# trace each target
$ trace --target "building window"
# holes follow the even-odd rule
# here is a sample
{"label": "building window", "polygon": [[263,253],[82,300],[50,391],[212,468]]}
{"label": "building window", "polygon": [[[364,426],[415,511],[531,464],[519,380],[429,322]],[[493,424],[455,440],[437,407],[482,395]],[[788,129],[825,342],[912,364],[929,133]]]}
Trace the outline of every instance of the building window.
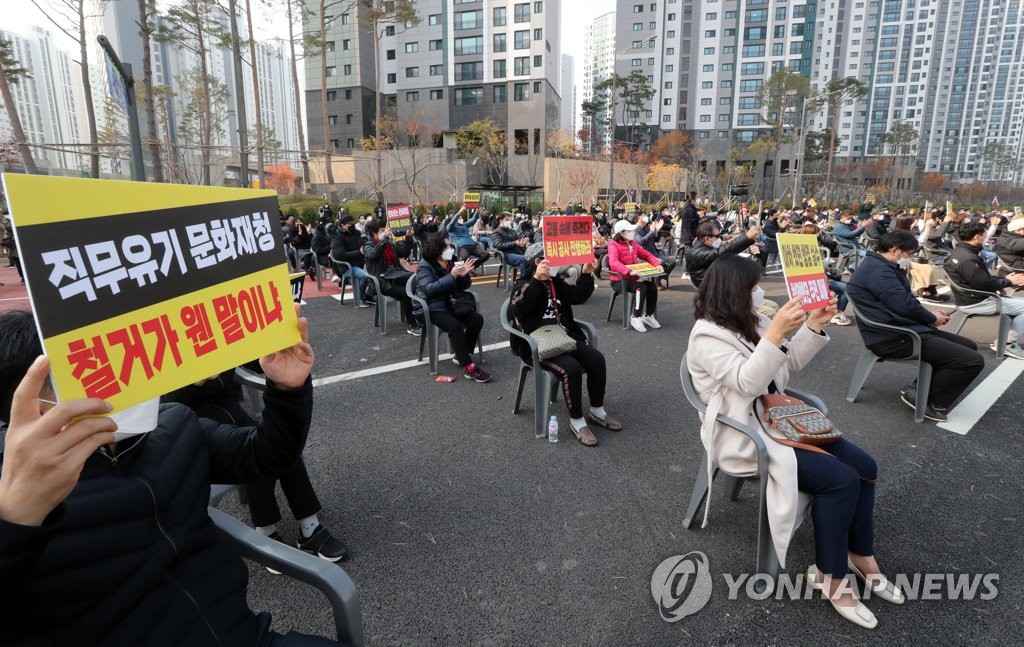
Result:
{"label": "building window", "polygon": [[443,75],[443,65],[439,64],[435,65],[429,65],[429,72],[430,76],[439,76]]}
{"label": "building window", "polygon": [[533,66],[536,68],[541,68],[543,65],[543,55],[534,55],[533,60]]}
{"label": "building window", "polygon": [[632,31],[642,31],[643,29],[643,23],[637,22],[632,24]]}
{"label": "building window", "polygon": [[473,62],[471,63],[455,63],[455,81],[476,80],[481,80],[483,77],[482,63]]}
{"label": "building window", "polygon": [[703,73],[704,72],[713,72],[714,70],[714,65],[712,64],[704,64],[702,68]]}
{"label": "building window", "polygon": [[454,53],[456,56],[467,55],[479,55],[483,53],[483,36],[476,36],[474,37],[456,38],[454,41]]}
{"label": "building window", "polygon": [[721,122],[728,122],[729,120],[729,115],[727,114],[719,114],[718,117],[718,121]]}
{"label": "building window", "polygon": [[336,66],[327,66],[326,69],[326,76],[329,77],[334,77],[337,75],[336,72]]}
{"label": "building window", "polygon": [[758,62],[756,63],[745,63],[741,64],[741,75],[763,75],[764,71],[764,62]]}
{"label": "building window", "polygon": [[521,101],[529,101],[529,83],[514,83],[514,101],[520,102]]}
{"label": "building window", "polygon": [[543,30],[540,28],[535,28],[533,31],[533,40],[538,41],[542,40],[543,36]]}
{"label": "building window", "polygon": [[650,65],[654,65],[655,61],[656,60],[652,57],[649,57],[647,60],[647,64]]}
{"label": "building window", "polygon": [[711,120],[711,116],[709,115],[701,115],[699,119],[700,122],[703,123],[710,122]]}
{"label": "building window", "polygon": [[494,78],[506,78],[506,60],[504,59],[493,60],[493,74]]}
{"label": "building window", "polygon": [[760,104],[755,97],[741,97],[738,101],[739,109],[760,109]]}
{"label": "building window", "polygon": [[455,100],[455,105],[476,105],[482,102],[483,87],[474,87],[472,88],[454,88]]}
{"label": "building window", "polygon": [[351,89],[347,89],[343,92],[345,92],[345,100],[351,100],[352,98],[352,91]]}
{"label": "building window", "polygon": [[535,81],[533,85],[533,90],[535,95],[539,95],[542,91],[542,83],[539,81]]}
{"label": "building window", "polygon": [[405,53],[410,54],[418,52],[418,42],[405,43]]}
{"label": "building window", "polygon": [[633,6],[633,13],[643,13],[645,7],[641,4],[636,4],[634,5]]}
{"label": "building window", "polygon": [[631,59],[631,66],[634,67],[640,67],[642,64],[642,59],[640,58],[635,58]]}
{"label": "building window", "polygon": [[386,77],[386,83],[393,84],[397,82],[397,74],[395,73],[388,73]]}
{"label": "building window", "polygon": [[530,45],[529,32],[528,30],[514,31],[514,48],[518,50],[523,49],[529,49]]}
{"label": "building window", "polygon": [[715,38],[716,36],[716,30],[706,30],[704,33],[704,37],[707,38]]}
{"label": "building window", "polygon": [[704,81],[706,82],[702,82],[701,87],[703,89],[712,89],[713,87],[713,82],[711,81]]}
{"label": "building window", "polygon": [[717,13],[715,12],[710,12],[706,14],[705,20],[708,21],[712,21],[717,20]]}
{"label": "building window", "polygon": [[435,89],[430,91],[430,100],[443,100],[443,89]]}
{"label": "building window", "polygon": [[396,58],[396,50],[392,49],[388,49],[390,50],[386,50],[386,60],[395,60]]}
{"label": "building window", "polygon": [[760,89],[763,84],[763,81],[759,79],[755,80],[745,80],[740,82],[740,92],[748,93],[751,92],[756,92]]}
{"label": "building window", "polygon": [[347,125],[351,125],[353,120],[353,115],[351,114],[346,114],[346,116],[345,121]]}
{"label": "building window", "polygon": [[493,9],[493,26],[505,26],[507,23],[507,13],[505,7],[497,7]]}
{"label": "building window", "polygon": [[428,25],[432,26],[439,25],[440,23],[441,14],[432,14],[428,16]]}
{"label": "building window", "polygon": [[732,63],[723,63],[721,66],[721,71],[733,71],[734,69],[734,64]]}
{"label": "building window", "polygon": [[530,64],[529,57],[516,57],[514,60],[514,75],[528,75],[530,71]]}
{"label": "building window", "polygon": [[437,39],[429,41],[429,51],[438,51],[443,49],[443,39]]}
{"label": "building window", "polygon": [[673,87],[673,82],[671,81],[667,81],[665,82],[664,83],[664,89],[672,89]]}
{"label": "building window", "polygon": [[411,91],[406,93],[406,102],[419,102],[419,91]]}
{"label": "building window", "polygon": [[325,45],[327,53],[328,52],[334,52],[335,50],[335,42],[333,41],[328,41]]}
{"label": "building window", "polygon": [[341,23],[342,25],[346,25],[350,24],[350,15],[347,13],[343,13],[341,16]]}
{"label": "building window", "polygon": [[395,34],[395,27],[392,25],[390,25],[385,28],[385,36],[393,37]]}
{"label": "building window", "polygon": [[762,26],[763,27],[748,27],[744,29],[744,40],[762,40],[766,38],[767,34],[767,28]]}
{"label": "building window", "polygon": [[329,115],[328,118],[328,123],[330,126],[334,126],[338,125],[338,116],[336,115]]}
{"label": "building window", "polygon": [[715,47],[705,47],[703,50],[703,54],[706,55],[714,55],[715,51]]}
{"label": "building window", "polygon": [[705,139],[709,138],[709,133],[706,131],[700,131],[698,134],[698,138],[701,139]]}
{"label": "building window", "polygon": [[732,97],[721,97],[719,100],[719,105],[731,105],[732,101]]}
{"label": "building window", "polygon": [[539,14],[543,12],[543,2],[540,0],[536,0],[533,4],[533,11],[535,14]]}
{"label": "building window", "polygon": [[643,41],[641,40],[633,40],[631,46],[634,49],[641,49],[643,46]]}
{"label": "building window", "polygon": [[702,98],[700,101],[700,105],[703,106],[708,106],[712,105],[712,99],[710,98]]}
{"label": "building window", "polygon": [[530,7],[529,3],[520,3],[514,5],[514,22],[517,23],[529,22],[530,18]]}
{"label": "building window", "polygon": [[482,10],[458,12],[454,13],[454,26],[455,30],[460,30],[475,29],[483,27],[482,16]]}
{"label": "building window", "polygon": [[327,91],[327,101],[332,102],[336,100],[337,98],[337,92],[334,90],[331,90]]}
{"label": "building window", "polygon": [[419,77],[419,68],[415,66],[413,67],[409,67],[405,68],[405,78],[414,78]]}
{"label": "building window", "polygon": [[498,104],[503,104],[507,103],[507,86],[502,84],[503,85],[497,85],[493,87],[493,103]]}

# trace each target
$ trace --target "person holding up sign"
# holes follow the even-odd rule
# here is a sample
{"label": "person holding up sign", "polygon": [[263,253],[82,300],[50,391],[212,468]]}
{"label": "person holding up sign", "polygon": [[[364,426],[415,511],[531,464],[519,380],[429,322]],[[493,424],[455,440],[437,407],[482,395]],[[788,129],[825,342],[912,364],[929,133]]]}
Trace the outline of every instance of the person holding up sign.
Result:
{"label": "person holding up sign", "polygon": [[649,280],[643,280],[627,266],[645,262],[661,269],[663,261],[633,241],[637,227],[622,218],[613,226],[613,237],[608,243],[608,257],[610,270],[624,277],[624,281],[614,274],[610,277],[611,287],[618,293],[624,290],[634,292],[634,309],[630,322],[631,327],[640,332],[646,332],[648,327],[657,329],[662,327],[655,317],[658,291],[656,282]]}
{"label": "person holding up sign", "polygon": [[273,480],[284,474],[299,458],[311,422],[313,350],[309,344],[307,320],[299,318],[300,343],[260,359],[267,381],[262,419],[257,427],[226,426],[198,417],[181,404],[161,405],[156,428],[114,443],[115,421],[107,416],[113,406],[97,397],[57,403],[33,315],[18,311],[0,316],[0,419],[8,423],[0,470],[0,600],[5,616],[4,640],[19,644],[164,644],[277,645],[283,639],[294,645],[332,644],[322,639],[294,634],[284,637],[270,631],[270,616],[251,612],[246,601],[247,569],[239,555],[219,539],[207,511],[211,483],[243,483],[253,480]]}

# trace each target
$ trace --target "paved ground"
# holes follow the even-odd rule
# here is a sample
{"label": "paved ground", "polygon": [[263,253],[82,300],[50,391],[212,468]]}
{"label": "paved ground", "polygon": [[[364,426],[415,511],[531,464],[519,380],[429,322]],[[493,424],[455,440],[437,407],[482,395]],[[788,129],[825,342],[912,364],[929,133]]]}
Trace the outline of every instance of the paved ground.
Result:
{"label": "paved ground", "polygon": [[[314,423],[305,457],[324,506],[322,521],[345,536],[355,554],[344,566],[359,588],[368,645],[675,645],[833,644],[874,641],[880,644],[949,645],[1022,644],[1020,540],[1024,444],[1019,412],[1024,402],[1022,380],[1018,379],[965,437],[914,421],[896,393],[912,377],[910,367],[879,365],[855,404],[843,399],[860,342],[856,327],[829,328],[834,340],[793,382],[824,397],[842,430],[877,457],[881,468],[876,513],[879,559],[890,573],[998,573],[998,595],[994,600],[911,602],[901,608],[872,600],[880,627],[869,634],[840,619],[824,601],[729,601],[723,574],[750,573],[754,566],[756,500],[750,488],[731,504],[717,487],[710,525],[704,530],[684,531],[681,522],[701,454],[696,414],[684,403],[677,374],[692,322],[692,288],[678,282],[662,296],[658,315],[665,328],[642,335],[604,321],[610,291],[604,282],[577,315],[596,323],[611,375],[607,408],[627,424],[622,433],[597,432],[602,445],[591,450],[566,437],[556,445],[533,439],[531,386],[527,386],[528,409],[516,417],[511,412],[519,361],[505,349],[488,352],[486,367],[496,378],[484,386],[460,378],[450,385],[433,381],[425,364],[316,387]],[[321,379],[414,360],[419,339],[406,335],[393,308],[390,335],[381,338],[373,329],[373,313],[326,298],[310,298],[306,309],[318,358],[314,377]],[[650,592],[651,573],[663,559],[695,550],[707,553],[715,586],[710,604],[698,613],[673,624],[662,621]],[[273,612],[276,627],[330,635],[332,625],[325,600],[311,589],[252,567],[251,606]],[[507,341],[495,318],[506,293],[482,282],[477,288],[487,316],[484,344]],[[790,552],[789,573],[801,573],[814,557],[809,522],[798,533]],[[987,346],[995,329],[991,319],[970,323],[964,333]],[[769,298],[781,299],[784,287],[778,278],[765,282]],[[297,532],[287,512],[282,534],[291,539]],[[248,519],[232,497],[222,507]],[[986,376],[998,364],[986,349]],[[442,371],[456,376],[455,365],[442,361]],[[564,405],[552,408],[566,422]]]}

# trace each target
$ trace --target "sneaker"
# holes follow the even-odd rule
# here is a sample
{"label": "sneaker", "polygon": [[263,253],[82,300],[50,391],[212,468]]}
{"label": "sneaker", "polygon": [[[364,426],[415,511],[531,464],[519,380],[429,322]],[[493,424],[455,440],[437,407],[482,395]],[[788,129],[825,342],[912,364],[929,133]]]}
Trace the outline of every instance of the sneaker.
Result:
{"label": "sneaker", "polygon": [[369,308],[375,305],[375,303],[370,301],[364,300],[360,300],[358,307],[361,308]]}
{"label": "sneaker", "polygon": [[1008,343],[1005,348],[1005,355],[1012,358],[1024,360],[1024,348],[1017,341],[1012,343]]}
{"label": "sneaker", "polygon": [[464,376],[468,379],[472,379],[480,383],[485,383],[490,381],[492,376],[474,363],[471,363],[464,368]]}
{"label": "sneaker", "polygon": [[[936,408],[931,404],[927,404],[924,414],[924,418],[937,422],[944,422],[948,420],[946,410]],[[916,389],[912,389],[904,388],[901,392],[901,400],[910,407],[916,411]]]}
{"label": "sneaker", "polygon": [[852,325],[851,320],[842,313],[839,313],[831,319],[831,323],[838,326],[848,326]]}
{"label": "sneaker", "polygon": [[658,329],[662,327],[660,323],[656,320],[653,314],[645,316],[641,318],[644,325],[654,329]]}
{"label": "sneaker", "polygon": [[646,332],[647,330],[644,324],[643,318],[639,317],[630,317],[630,324],[633,328],[639,332]]}
{"label": "sneaker", "polygon": [[318,524],[309,538],[300,536],[295,546],[303,551],[317,556],[329,562],[336,562],[344,558],[347,553],[347,548],[343,542],[333,536],[326,528]]}
{"label": "sneaker", "polygon": [[409,326],[407,329],[407,333],[414,336],[418,337],[422,335],[422,326]]}
{"label": "sneaker", "polygon": [[330,278],[331,282],[340,283],[341,281],[341,276],[339,275],[334,275]]}
{"label": "sneaker", "polygon": [[[282,543],[286,543],[282,539],[279,533],[276,531],[266,537],[270,539]],[[268,566],[265,567],[268,572],[274,575],[279,575],[282,573]]]}
{"label": "sneaker", "polygon": [[950,296],[946,294],[924,292],[920,292],[917,296],[919,300],[927,303],[940,304],[948,303],[950,300]]}

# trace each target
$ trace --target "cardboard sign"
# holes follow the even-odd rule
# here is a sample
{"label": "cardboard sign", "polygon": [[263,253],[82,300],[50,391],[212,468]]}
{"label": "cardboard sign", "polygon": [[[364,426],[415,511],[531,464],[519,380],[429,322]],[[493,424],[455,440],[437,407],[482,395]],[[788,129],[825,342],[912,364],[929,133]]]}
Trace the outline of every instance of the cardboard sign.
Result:
{"label": "cardboard sign", "polygon": [[388,226],[392,229],[392,233],[397,237],[404,236],[407,229],[411,228],[412,224],[411,207],[406,204],[388,204],[386,213],[387,213]]}
{"label": "cardboard sign", "polygon": [[954,213],[953,210],[953,206],[951,201],[947,200],[945,203],[945,207],[946,215],[950,215]]}
{"label": "cardboard sign", "polygon": [[817,239],[814,234],[785,234],[779,233],[777,237],[779,252],[790,298],[803,297],[803,310],[812,311],[827,306],[830,300],[830,292]]}
{"label": "cardboard sign", "polygon": [[876,197],[874,193],[870,193],[866,194],[865,202],[873,204],[877,203],[876,202]]}
{"label": "cardboard sign", "polygon": [[638,208],[638,204],[634,202],[626,202],[623,206],[624,212],[628,213],[633,212]]}
{"label": "cardboard sign", "polygon": [[662,267],[645,262],[627,265],[625,266],[633,273],[642,278],[656,277],[664,275]]}
{"label": "cardboard sign", "polygon": [[815,199],[812,198],[808,200],[808,205],[813,208],[817,209],[818,204]]}
{"label": "cardboard sign", "polygon": [[299,272],[289,274],[290,283],[293,300],[294,303],[301,303],[303,300],[303,295],[304,287],[307,276],[306,272]]}
{"label": "cardboard sign", "polygon": [[279,225],[276,192],[12,174],[4,174],[3,180],[35,318],[44,349],[51,363],[54,386],[61,400],[95,397],[107,399],[118,411],[299,342],[299,331],[294,309],[287,298],[291,292]]}
{"label": "cardboard sign", "polygon": [[480,192],[464,192],[463,202],[464,206],[468,209],[474,209],[479,208],[480,204]]}
{"label": "cardboard sign", "polygon": [[542,218],[542,227],[545,258],[550,265],[557,266],[591,263],[595,260],[592,235],[593,219],[588,215],[583,216],[547,216]]}
{"label": "cardboard sign", "polygon": [[923,213],[926,214],[930,214],[934,208],[934,204],[930,201],[926,201],[924,207]]}
{"label": "cardboard sign", "polygon": [[1015,206],[1014,209],[1014,214],[1017,215],[1021,215],[1022,211],[1022,207],[1018,206]]}

